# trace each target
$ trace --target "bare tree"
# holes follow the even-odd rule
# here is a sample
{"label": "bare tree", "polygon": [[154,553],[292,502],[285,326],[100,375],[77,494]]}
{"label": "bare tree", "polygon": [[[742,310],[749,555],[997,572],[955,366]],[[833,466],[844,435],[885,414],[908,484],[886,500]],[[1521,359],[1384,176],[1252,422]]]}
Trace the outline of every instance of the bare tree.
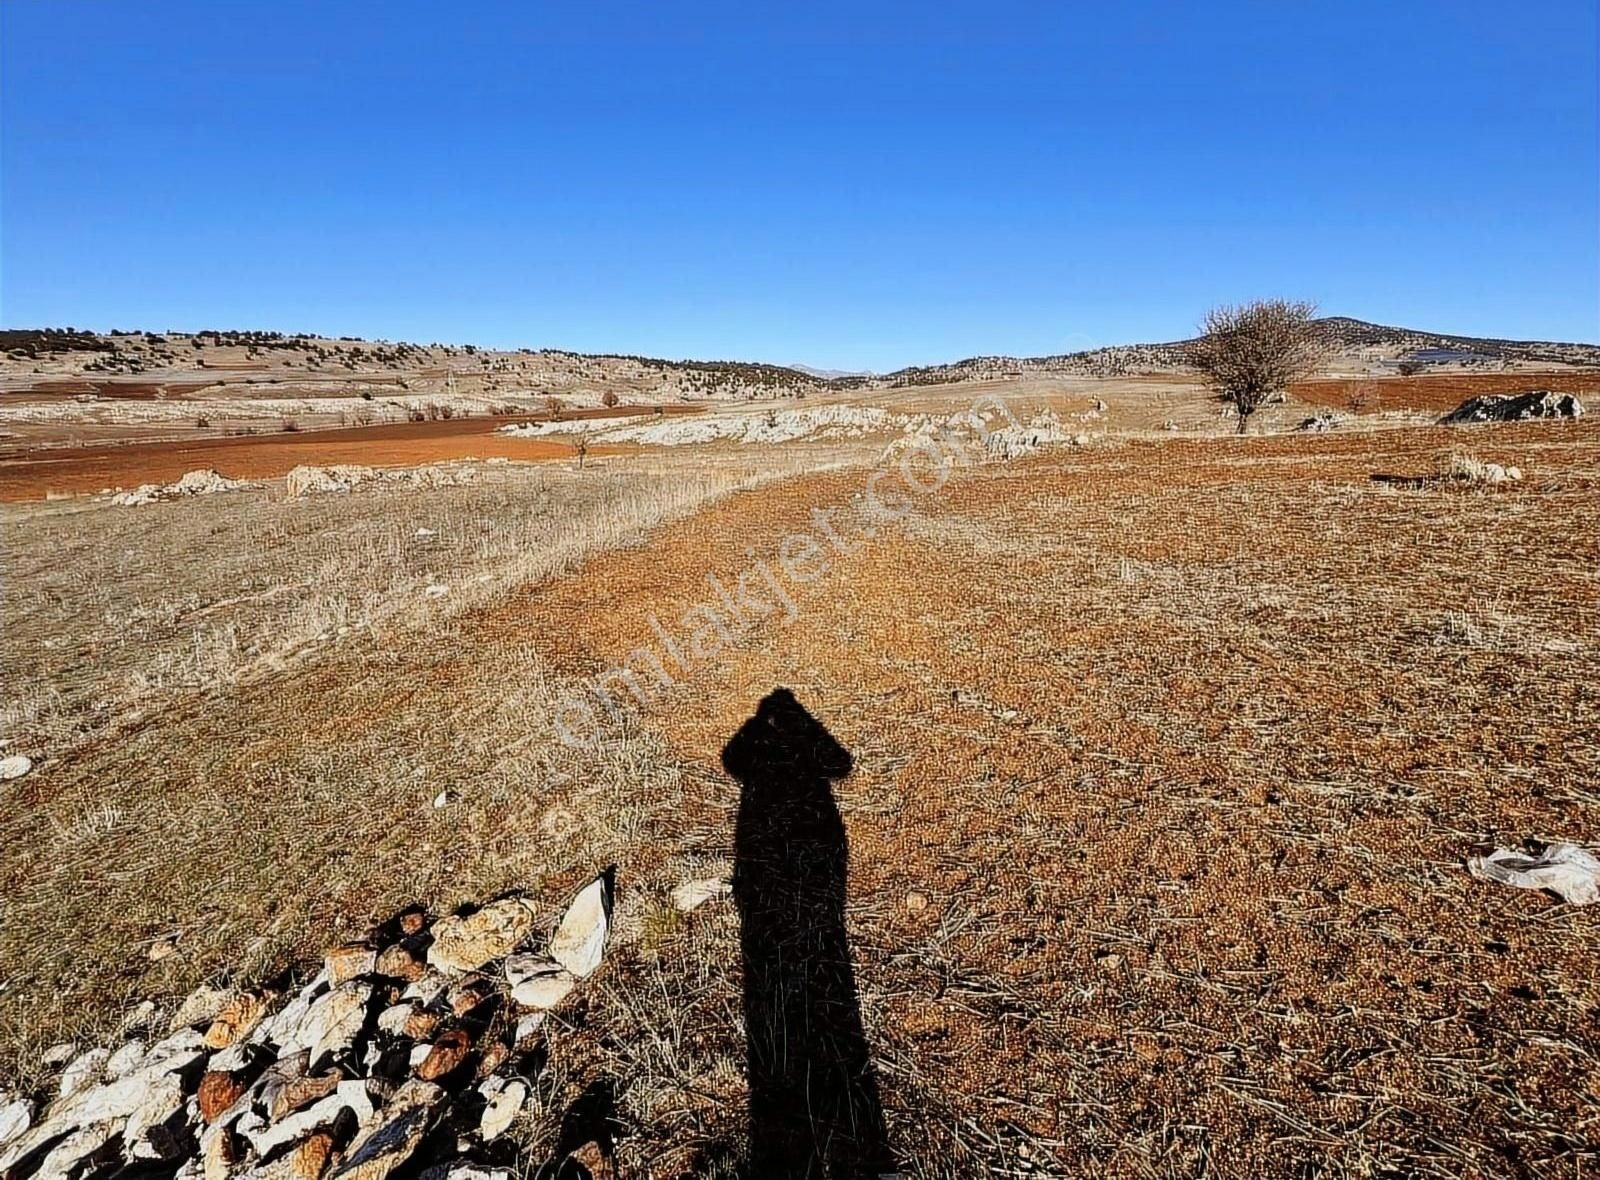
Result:
{"label": "bare tree", "polygon": [[1250,416],[1294,381],[1314,373],[1324,355],[1322,340],[1313,322],[1316,307],[1308,302],[1271,299],[1215,307],[1206,313],[1198,337],[1188,348],[1188,361],[1199,371],[1219,399],[1233,405],[1239,416],[1239,433],[1245,433]]}

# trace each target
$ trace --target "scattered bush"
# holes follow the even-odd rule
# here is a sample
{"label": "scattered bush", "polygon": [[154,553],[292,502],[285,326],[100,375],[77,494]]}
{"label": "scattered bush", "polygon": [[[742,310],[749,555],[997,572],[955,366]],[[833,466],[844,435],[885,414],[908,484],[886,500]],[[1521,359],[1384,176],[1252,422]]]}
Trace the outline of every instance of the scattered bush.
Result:
{"label": "scattered bush", "polygon": [[1313,373],[1325,352],[1312,320],[1316,308],[1309,302],[1272,299],[1216,307],[1205,313],[1200,336],[1187,347],[1188,358],[1220,400],[1232,406],[1239,417],[1239,433],[1245,433],[1250,416],[1294,381]]}

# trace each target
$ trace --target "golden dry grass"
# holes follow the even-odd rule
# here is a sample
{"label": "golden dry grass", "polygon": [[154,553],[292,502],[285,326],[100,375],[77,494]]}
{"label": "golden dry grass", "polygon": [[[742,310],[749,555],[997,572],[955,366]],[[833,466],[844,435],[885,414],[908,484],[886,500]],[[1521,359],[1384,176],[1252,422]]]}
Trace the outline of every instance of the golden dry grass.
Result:
{"label": "golden dry grass", "polygon": [[[837,793],[852,846],[848,920],[864,1017],[894,1140],[911,1175],[1581,1175],[1596,1162],[1597,941],[1586,913],[1468,879],[1461,861],[1479,840],[1588,839],[1600,828],[1595,493],[1600,487],[1600,428],[1545,425],[1132,444],[970,469],[797,595],[794,624],[767,623],[588,753],[555,742],[547,713],[561,684],[605,670],[706,594],[706,573],[732,578],[827,506],[851,523],[863,471],[810,475],[717,498],[627,549],[591,547],[581,567],[536,569],[504,598],[348,645],[264,677],[221,678],[148,700],[140,722],[96,731],[0,796],[4,1036],[22,1070],[41,1041],[104,1024],[108,996],[174,996],[228,966],[257,977],[416,897],[441,908],[514,885],[558,894],[600,863],[617,862],[622,886],[611,964],[554,1037],[545,1104],[604,1076],[620,1082],[628,1175],[711,1174],[740,1155],[743,1053],[737,919],[726,903],[666,918],[667,890],[726,867],[739,791],[717,764],[722,745],[770,688],[786,684],[855,758]],[[25,556],[26,612],[53,609],[26,641],[35,654],[101,589],[56,573],[42,551],[70,543],[70,526],[20,535],[8,524],[7,544]],[[1475,455],[1528,473],[1515,488],[1395,490],[1370,483],[1372,471],[1429,474],[1464,438]],[[146,577],[158,578],[162,535],[201,547],[212,501],[150,511]],[[327,563],[379,521],[337,521],[318,552]],[[271,554],[262,537],[234,530],[214,546]],[[143,949],[172,935],[181,953],[157,964]],[[160,629],[131,636],[135,650],[178,640]],[[72,685],[70,661],[40,675]]]}

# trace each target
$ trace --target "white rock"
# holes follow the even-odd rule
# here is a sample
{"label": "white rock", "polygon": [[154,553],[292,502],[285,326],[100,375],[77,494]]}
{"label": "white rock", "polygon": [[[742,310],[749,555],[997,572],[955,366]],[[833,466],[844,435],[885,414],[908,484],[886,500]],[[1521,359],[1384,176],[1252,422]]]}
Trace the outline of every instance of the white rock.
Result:
{"label": "white rock", "polygon": [[310,1049],[310,1069],[315,1071],[328,1056],[344,1052],[349,1049],[365,1024],[367,1008],[372,995],[372,985],[351,981],[314,1001],[303,1022],[297,1030],[294,1038],[295,1046]]}
{"label": "white rock", "polygon": [[545,1011],[539,1010],[528,1013],[519,1018],[515,1027],[514,1038],[514,1046],[519,1049],[525,1048],[543,1025],[547,1015]]}
{"label": "white rock", "polygon": [[263,1128],[252,1127],[247,1131],[241,1130],[259,1155],[264,1157],[284,1146],[302,1139],[318,1129],[334,1122],[345,1109],[352,1110],[358,1123],[363,1123],[372,1117],[374,1111],[363,1080],[341,1082],[333,1094],[301,1110],[288,1114],[277,1122]]}
{"label": "white rock", "polygon": [[184,1104],[184,1086],[181,1078],[173,1074],[167,1074],[149,1081],[134,1110],[129,1114],[123,1133],[124,1152],[137,1159],[159,1159],[166,1154],[161,1145],[150,1142],[146,1133],[170,1120]]}
{"label": "white rock", "polygon": [[215,1053],[208,1064],[209,1068],[217,1072],[230,1073],[240,1072],[248,1066],[258,1050],[248,1042],[239,1042]]}
{"label": "white rock", "polygon": [[439,598],[450,594],[450,588],[448,585],[435,583],[427,586],[424,591],[425,598]]}
{"label": "white rock", "polygon": [[101,1081],[110,1057],[110,1051],[102,1047],[84,1052],[66,1067],[59,1081],[58,1093],[60,1098],[69,1098],[86,1091]]}
{"label": "white rock", "polygon": [[730,881],[719,878],[714,878],[688,882],[677,887],[672,891],[671,898],[676,909],[683,912],[690,912],[706,902],[730,894],[732,889]]}
{"label": "white rock", "polygon": [[117,1130],[116,1123],[102,1123],[83,1127],[73,1132],[48,1153],[34,1174],[35,1180],[67,1180],[77,1169],[79,1164],[105,1147]]}
{"label": "white rock", "polygon": [[138,1074],[142,1076],[152,1076],[156,1074],[182,1072],[206,1056],[207,1052],[202,1034],[197,1030],[184,1028],[151,1045],[137,1067]]}
{"label": "white rock", "polygon": [[512,1172],[509,1168],[487,1166],[470,1160],[458,1160],[435,1166],[424,1171],[419,1180],[511,1180]]}
{"label": "white rock", "polygon": [[435,809],[442,809],[447,806],[450,801],[450,797],[448,791],[440,791],[433,799],[432,804]]}
{"label": "white rock", "polygon": [[124,1015],[119,1025],[119,1032],[125,1034],[144,1029],[151,1024],[157,1013],[157,1008],[153,1001],[146,1000],[137,1004]]}
{"label": "white rock", "polygon": [[313,494],[348,491],[359,484],[378,478],[378,474],[373,468],[359,465],[334,465],[327,467],[300,465],[291,470],[286,477],[286,494],[292,498]]}
{"label": "white rock", "polygon": [[10,780],[19,778],[29,773],[33,767],[32,759],[22,755],[13,755],[0,760],[0,781]]}
{"label": "white rock", "polygon": [[430,539],[437,535],[436,531],[425,527],[418,527],[414,535],[417,539]]}
{"label": "white rock", "polygon": [[78,1051],[76,1044],[68,1042],[62,1042],[47,1048],[41,1056],[41,1063],[48,1068],[53,1068],[61,1066],[74,1058]]}
{"label": "white rock", "polygon": [[113,1080],[129,1073],[144,1059],[146,1051],[145,1043],[138,1039],[132,1039],[113,1052],[106,1062],[104,1072],[106,1077]]}
{"label": "white rock", "polygon": [[[508,980],[511,984],[511,998],[522,1007],[543,1011],[558,1006],[574,989],[577,981],[566,969],[553,962],[538,959],[537,966],[526,970],[520,968],[514,971],[508,959],[507,970]],[[532,960],[535,956],[514,956],[519,959]]]}
{"label": "white rock", "polygon": [[550,943],[549,953],[574,976],[581,979],[593,973],[601,962],[612,910],[612,889],[610,875],[602,874],[582,889],[568,908]]}
{"label": "white rock", "polygon": [[0,1146],[26,1132],[31,1126],[37,1108],[31,1100],[20,1098],[6,1102],[5,1106],[0,1106]]}
{"label": "white rock", "polygon": [[434,1003],[450,986],[449,978],[440,972],[431,970],[407,986],[402,993],[402,1000],[412,1000],[425,1007]]}
{"label": "white rock", "polygon": [[403,1002],[387,1007],[377,1018],[376,1025],[380,1031],[393,1036],[401,1035],[408,1018],[419,1009],[416,1004]]}
{"label": "white rock", "polygon": [[479,1090],[487,1102],[480,1123],[480,1133],[485,1142],[495,1140],[508,1129],[522,1108],[528,1096],[529,1090],[525,1082],[518,1078],[507,1079],[492,1077],[480,1085]]}
{"label": "white rock", "polygon": [[424,1042],[413,1046],[409,1052],[408,1059],[409,1066],[414,1069],[427,1059],[433,1048],[431,1044]]}

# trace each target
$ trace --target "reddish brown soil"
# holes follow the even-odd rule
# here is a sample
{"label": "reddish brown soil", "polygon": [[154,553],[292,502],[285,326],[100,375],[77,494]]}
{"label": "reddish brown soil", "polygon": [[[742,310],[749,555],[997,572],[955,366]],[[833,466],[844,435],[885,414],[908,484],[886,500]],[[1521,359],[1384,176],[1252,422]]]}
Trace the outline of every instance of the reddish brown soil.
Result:
{"label": "reddish brown soil", "polygon": [[1335,379],[1302,382],[1291,386],[1291,394],[1303,402],[1371,414],[1386,410],[1411,410],[1448,412],[1470,397],[1485,394],[1549,390],[1587,394],[1600,393],[1600,368],[1487,373],[1456,373],[1418,376]]}
{"label": "reddish brown soil", "polygon": [[[494,433],[499,424],[533,419],[493,419],[479,418],[162,442],[46,449],[0,458],[0,501],[39,500],[53,494],[93,493],[105,488],[171,483],[190,470],[210,468],[234,479],[278,478],[300,464],[357,464],[381,467],[407,466],[467,458],[551,459],[573,456],[573,444],[560,438],[515,438]],[[570,413],[566,417],[605,417],[654,412],[648,408],[621,408]],[[698,412],[699,407],[666,407],[668,413]],[[610,453],[610,448],[590,447],[591,455]]]}

